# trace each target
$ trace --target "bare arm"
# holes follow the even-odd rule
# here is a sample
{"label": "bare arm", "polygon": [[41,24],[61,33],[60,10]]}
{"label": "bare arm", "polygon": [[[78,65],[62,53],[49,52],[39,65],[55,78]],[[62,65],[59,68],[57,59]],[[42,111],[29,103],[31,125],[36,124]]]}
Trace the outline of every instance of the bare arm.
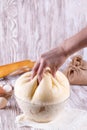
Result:
{"label": "bare arm", "polygon": [[78,51],[83,48],[86,47],[87,47],[87,27],[85,28],[81,31],[72,37],[66,40],[65,41],[62,45],[61,45],[67,55],[69,56],[77,51]]}
{"label": "bare arm", "polygon": [[43,73],[45,69],[47,66],[50,67],[52,74],[55,75],[55,73],[59,67],[63,64],[68,57],[74,53],[85,47],[87,47],[87,27],[85,28],[81,31],[72,37],[66,40],[61,44],[57,47],[52,50],[51,50],[46,53],[42,54],[38,61],[36,63],[33,69],[32,79],[34,77],[37,72],[38,75],[38,80],[40,81],[42,79]]}

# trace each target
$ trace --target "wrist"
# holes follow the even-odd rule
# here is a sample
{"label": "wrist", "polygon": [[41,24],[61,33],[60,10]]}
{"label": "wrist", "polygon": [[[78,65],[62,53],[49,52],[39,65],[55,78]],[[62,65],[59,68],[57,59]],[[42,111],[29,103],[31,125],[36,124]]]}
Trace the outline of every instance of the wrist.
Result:
{"label": "wrist", "polygon": [[61,49],[64,56],[67,58],[70,56],[67,46],[68,40],[65,40],[60,46]]}

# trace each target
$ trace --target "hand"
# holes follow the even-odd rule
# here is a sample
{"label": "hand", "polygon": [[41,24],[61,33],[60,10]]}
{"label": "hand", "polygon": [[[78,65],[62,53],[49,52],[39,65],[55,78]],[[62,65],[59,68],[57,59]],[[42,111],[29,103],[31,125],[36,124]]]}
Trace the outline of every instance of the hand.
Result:
{"label": "hand", "polygon": [[55,76],[55,74],[58,69],[65,61],[67,57],[64,52],[64,50],[62,46],[60,46],[46,53],[42,54],[40,58],[36,63],[32,71],[33,72],[32,77],[33,78],[37,73],[39,82],[41,81],[43,74],[44,70],[45,72],[46,67],[49,67],[51,70],[52,75]]}

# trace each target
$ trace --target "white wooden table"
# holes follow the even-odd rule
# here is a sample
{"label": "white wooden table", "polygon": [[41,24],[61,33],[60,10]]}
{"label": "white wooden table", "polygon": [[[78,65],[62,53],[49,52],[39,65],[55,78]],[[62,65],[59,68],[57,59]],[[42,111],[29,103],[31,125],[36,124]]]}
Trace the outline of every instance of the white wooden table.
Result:
{"label": "white wooden table", "polygon": [[[75,34],[81,30],[81,29],[87,25],[87,0],[35,0],[0,0],[0,65],[17,61],[27,59],[35,60],[39,57],[41,53],[45,52],[55,47],[65,39]],[[12,97],[6,109],[0,110],[0,130],[29,130],[29,128],[17,128],[14,122],[15,118],[20,112],[20,111],[14,99],[14,97]],[[81,86],[72,86],[71,95],[71,96],[69,100],[69,106],[83,109],[87,110],[87,86],[85,87]],[[85,52],[86,56],[87,54],[87,50]]]}
{"label": "white wooden table", "polygon": [[[17,128],[16,124],[15,123],[15,119],[18,114],[19,116],[19,112],[20,114],[21,112],[16,102],[14,95],[14,92],[13,94],[9,100],[7,105],[4,109],[0,109],[0,130],[30,130],[29,126],[28,128],[24,127],[26,128],[22,127],[24,128]],[[0,81],[1,85],[3,83],[9,82],[14,88],[15,79],[17,78],[13,79],[15,78],[12,79],[11,77],[11,80],[5,79],[7,80],[2,80]]]}
{"label": "white wooden table", "polygon": [[[10,99],[8,104],[6,108],[1,110],[0,111],[0,130],[30,130],[32,129],[28,127],[18,128],[16,124],[15,125],[15,120],[16,116],[20,114],[21,112],[15,100],[14,96],[12,96],[11,99]],[[87,110],[87,86],[71,86],[71,95],[68,101],[68,105],[73,108],[77,108],[85,110]],[[13,84],[14,84],[14,82],[10,82]]]}

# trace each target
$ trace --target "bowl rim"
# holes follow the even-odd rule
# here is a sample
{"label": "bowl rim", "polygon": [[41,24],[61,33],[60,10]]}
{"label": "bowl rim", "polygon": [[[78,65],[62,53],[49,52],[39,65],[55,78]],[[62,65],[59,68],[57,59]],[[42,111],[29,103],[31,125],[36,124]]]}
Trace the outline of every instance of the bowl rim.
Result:
{"label": "bowl rim", "polygon": [[25,102],[25,98],[24,100],[18,97],[14,94],[15,99],[17,99],[23,101],[25,103],[31,104],[34,105],[46,106],[53,105],[58,105],[59,104],[60,105],[64,103],[68,100],[70,96],[69,96],[64,100],[60,102],[55,102],[49,103],[45,102],[47,103],[34,103],[27,100]]}

